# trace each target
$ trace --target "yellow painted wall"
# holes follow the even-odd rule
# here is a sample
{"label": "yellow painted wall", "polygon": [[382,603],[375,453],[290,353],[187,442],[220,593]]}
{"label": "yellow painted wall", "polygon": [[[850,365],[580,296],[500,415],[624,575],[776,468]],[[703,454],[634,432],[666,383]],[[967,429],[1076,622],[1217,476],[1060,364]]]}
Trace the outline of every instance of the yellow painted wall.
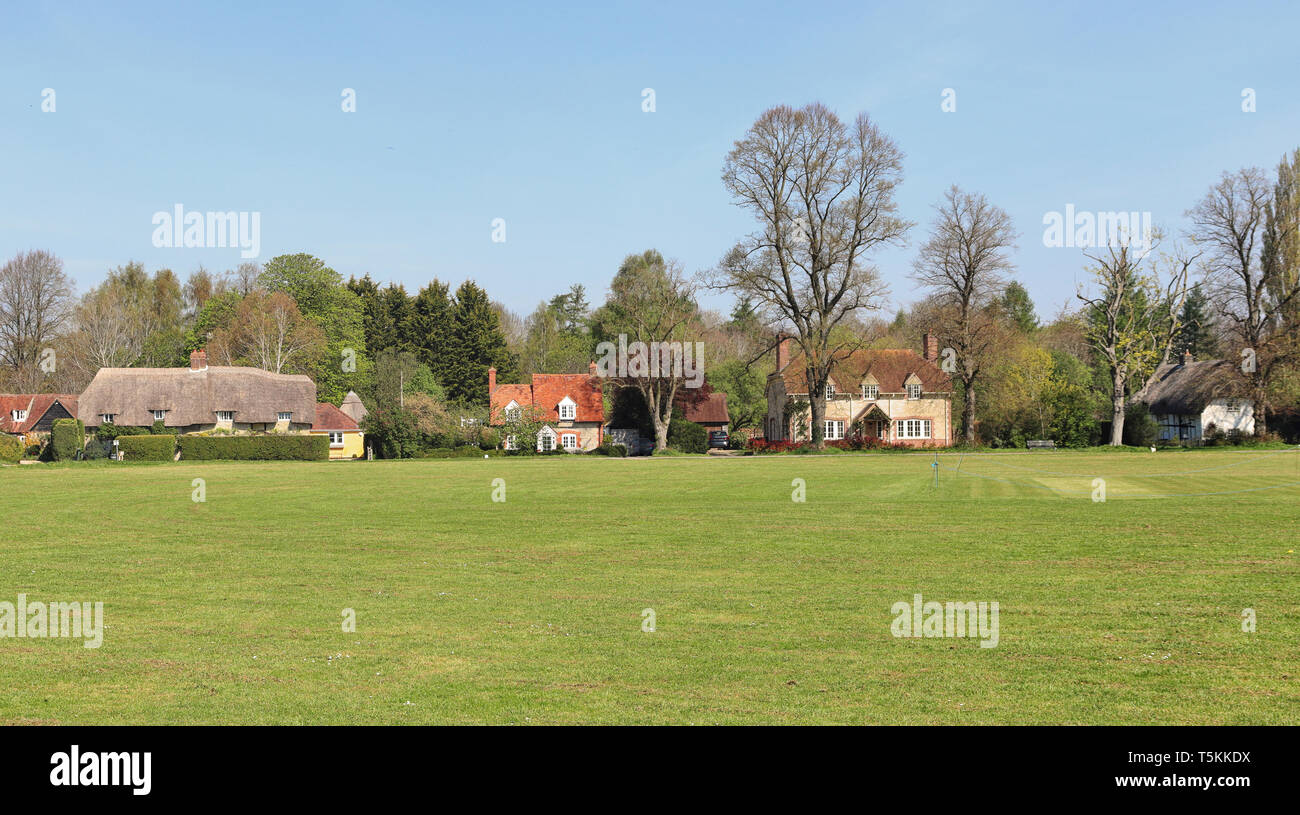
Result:
{"label": "yellow painted wall", "polygon": [[[343,448],[329,448],[329,459],[341,459],[364,458],[365,454],[364,443],[364,433],[360,431],[343,431]],[[328,436],[328,432],[322,431],[313,431],[310,435],[321,435]]]}

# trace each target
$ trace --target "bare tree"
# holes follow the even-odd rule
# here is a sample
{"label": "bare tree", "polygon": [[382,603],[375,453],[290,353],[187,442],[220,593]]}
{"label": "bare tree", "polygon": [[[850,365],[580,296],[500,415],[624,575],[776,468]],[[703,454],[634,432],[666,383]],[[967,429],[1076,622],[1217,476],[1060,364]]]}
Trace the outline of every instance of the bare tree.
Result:
{"label": "bare tree", "polygon": [[215,332],[224,336],[213,338],[224,356],[236,355],[245,359],[254,366],[276,373],[282,373],[289,369],[299,370],[319,356],[325,345],[325,335],[314,323],[302,315],[293,299],[283,292],[269,293],[256,289],[241,301],[230,327]]}
{"label": "bare tree", "polygon": [[120,287],[106,283],[84,294],[74,313],[75,329],[69,339],[72,364],[89,379],[102,367],[128,367],[140,356],[144,337],[139,333],[129,304]]}
{"label": "bare tree", "polygon": [[0,268],[0,364],[7,368],[11,380],[25,389],[34,389],[46,372],[39,367],[45,348],[51,348],[66,323],[71,307],[71,285],[62,268],[62,261],[52,254],[41,249],[20,253]]}
{"label": "bare tree", "polygon": [[760,227],[731,250],[710,276],[710,285],[748,297],[769,323],[782,330],[790,329],[802,352],[812,408],[812,441],[816,447],[824,447],[825,388],[833,363],[862,344],[843,328],[848,318],[878,308],[886,289],[868,258],[881,244],[902,244],[911,223],[896,217],[895,189],[901,181],[903,153],[863,112],[848,126],[826,107],[816,102],[798,110],[782,105],[765,111],[726,157],[722,180],[737,204],[752,213]]}
{"label": "bare tree", "polygon": [[1284,262],[1262,262],[1266,225],[1278,243],[1286,242],[1295,226],[1285,221],[1270,222],[1270,188],[1263,170],[1249,167],[1232,174],[1225,173],[1200,202],[1187,213],[1193,224],[1190,238],[1205,251],[1201,269],[1216,310],[1243,353],[1242,369],[1251,385],[1258,434],[1266,434],[1270,383],[1293,339],[1283,327],[1284,319],[1300,302],[1300,277]]}
{"label": "bare tree", "polygon": [[952,319],[934,328],[940,339],[955,351],[958,376],[964,386],[963,427],[965,442],[974,445],[977,386],[981,372],[1000,333],[990,307],[1002,290],[1006,275],[1014,268],[1008,253],[1015,248],[1015,233],[1010,216],[979,193],[963,193],[955,184],[946,193],[943,201],[935,206],[936,214],[931,236],[922,246],[915,262],[913,278],[931,292],[936,302]]}
{"label": "bare tree", "polygon": [[1105,254],[1084,254],[1094,262],[1093,274],[1100,289],[1098,297],[1086,297],[1081,288],[1076,297],[1086,305],[1086,333],[1090,346],[1105,359],[1111,374],[1112,423],[1110,445],[1122,445],[1127,396],[1146,387],[1158,365],[1167,361],[1180,327],[1179,315],[1186,296],[1189,271],[1197,257],[1179,249],[1167,262],[1169,269],[1164,285],[1158,266],[1148,273],[1142,271],[1155,248],[1156,235],[1147,247],[1140,247],[1126,240],[1108,247]]}

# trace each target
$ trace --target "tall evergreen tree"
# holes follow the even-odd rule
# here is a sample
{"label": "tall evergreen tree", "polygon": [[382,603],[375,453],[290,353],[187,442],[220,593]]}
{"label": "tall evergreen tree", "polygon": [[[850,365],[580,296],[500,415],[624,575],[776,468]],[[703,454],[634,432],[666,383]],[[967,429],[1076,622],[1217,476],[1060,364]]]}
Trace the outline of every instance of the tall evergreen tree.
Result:
{"label": "tall evergreen tree", "polygon": [[1039,322],[1035,312],[1034,305],[1026,289],[1018,281],[1012,280],[1005,287],[1002,294],[996,303],[996,310],[1006,323],[1024,334],[1031,334],[1039,327]]}
{"label": "tall evergreen tree", "polygon": [[445,384],[452,361],[452,327],[453,305],[449,295],[449,286],[435,279],[420,289],[411,304],[411,313],[404,331],[422,363],[429,367],[440,384]]}
{"label": "tall evergreen tree", "polygon": [[1178,361],[1184,352],[1190,352],[1196,360],[1214,359],[1218,356],[1218,343],[1214,331],[1214,325],[1209,306],[1209,300],[1198,282],[1192,286],[1183,305],[1179,319],[1180,327],[1172,349],[1173,361]]}
{"label": "tall evergreen tree", "polygon": [[471,281],[466,281],[457,289],[455,306],[452,315],[451,347],[446,362],[446,373],[441,382],[449,399],[469,404],[486,404],[488,400],[487,385],[489,367],[496,367],[499,381],[511,382],[517,375],[515,360],[509,350],[496,313],[486,292]]}

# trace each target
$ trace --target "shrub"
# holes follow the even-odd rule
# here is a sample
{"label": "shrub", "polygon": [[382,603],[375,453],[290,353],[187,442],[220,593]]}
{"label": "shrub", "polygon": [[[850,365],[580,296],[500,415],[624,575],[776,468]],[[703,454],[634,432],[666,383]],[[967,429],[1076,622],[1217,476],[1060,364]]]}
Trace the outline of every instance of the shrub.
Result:
{"label": "shrub", "polygon": [[327,435],[203,436],[198,435],[184,435],[176,437],[184,460],[328,460],[329,440]]}
{"label": "shrub", "polygon": [[121,437],[118,441],[118,448],[124,460],[133,461],[169,461],[173,460],[176,444],[176,436],[171,434],[147,435]]}
{"label": "shrub", "polygon": [[113,451],[112,442],[107,440],[103,440],[96,438],[92,438],[87,441],[82,454],[84,459],[89,460],[100,460],[109,458]]}
{"label": "shrub", "polygon": [[129,426],[116,426],[110,423],[103,423],[95,430],[95,436],[101,440],[113,440],[125,436],[146,435],[151,432],[148,428]]}
{"label": "shrub", "polygon": [[156,420],[153,424],[149,431],[153,435],[172,435],[174,436],[178,434],[178,429],[174,427],[168,427],[165,425],[163,420]]}
{"label": "shrub", "polygon": [[483,450],[476,446],[471,445],[452,448],[432,448],[421,451],[417,457],[422,458],[442,459],[451,458],[481,458],[486,455],[495,456],[503,455],[503,451],[495,449],[491,450]]}
{"label": "shrub", "polygon": [[1126,445],[1140,447],[1149,447],[1154,445],[1158,438],[1159,432],[1159,425],[1144,404],[1134,403],[1126,407],[1124,425],[1122,435],[1122,442]]}
{"label": "shrub", "polygon": [[80,420],[72,419],[56,419],[52,426],[50,446],[54,460],[70,460],[75,459],[78,453],[84,449],[85,435],[84,425]]}
{"label": "shrub", "polygon": [[670,447],[685,453],[693,453],[702,454],[707,452],[708,448],[707,432],[702,425],[682,419],[675,419],[670,422],[667,441]]}
{"label": "shrub", "polygon": [[607,440],[592,451],[594,454],[612,457],[627,457],[627,447],[622,444],[611,444]]}
{"label": "shrub", "polygon": [[23,445],[16,437],[5,434],[0,434],[0,462],[12,463],[16,463],[23,457]]}

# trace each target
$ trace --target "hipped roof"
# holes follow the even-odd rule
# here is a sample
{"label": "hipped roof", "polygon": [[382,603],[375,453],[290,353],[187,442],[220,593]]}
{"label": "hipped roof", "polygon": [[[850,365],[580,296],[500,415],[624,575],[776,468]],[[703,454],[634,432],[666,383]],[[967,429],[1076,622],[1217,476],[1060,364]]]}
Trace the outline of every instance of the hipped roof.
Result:
{"label": "hipped roof", "polygon": [[164,426],[175,427],[212,424],[217,411],[234,411],[234,421],[242,423],[276,423],[278,412],[291,412],[293,422],[308,423],[315,418],[316,387],[308,376],[277,374],[252,367],[211,366],[196,372],[188,368],[101,368],[79,399],[78,416],[88,427],[99,426],[101,414],[115,414],[114,424],[125,426],[148,426],[154,422],[151,410],[166,410]]}

